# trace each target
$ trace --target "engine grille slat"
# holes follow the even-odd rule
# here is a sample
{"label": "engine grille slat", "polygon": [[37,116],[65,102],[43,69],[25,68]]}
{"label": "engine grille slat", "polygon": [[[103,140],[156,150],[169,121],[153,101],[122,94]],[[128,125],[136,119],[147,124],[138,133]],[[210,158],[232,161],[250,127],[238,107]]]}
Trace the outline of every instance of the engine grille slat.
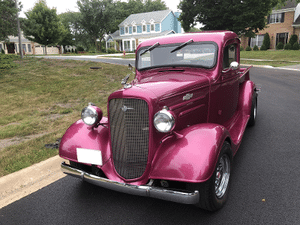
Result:
{"label": "engine grille slat", "polygon": [[110,100],[109,105],[110,127],[112,155],[115,168],[119,175],[126,179],[133,179],[142,176],[147,166],[149,139],[149,124],[148,105],[144,100],[138,99],[114,99]]}

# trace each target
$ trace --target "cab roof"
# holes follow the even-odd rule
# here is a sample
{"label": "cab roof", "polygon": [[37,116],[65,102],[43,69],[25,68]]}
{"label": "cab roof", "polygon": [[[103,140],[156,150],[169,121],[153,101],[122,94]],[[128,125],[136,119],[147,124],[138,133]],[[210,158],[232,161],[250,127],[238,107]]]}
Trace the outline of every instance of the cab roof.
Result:
{"label": "cab roof", "polygon": [[238,39],[238,35],[231,31],[203,31],[205,32],[193,33],[177,34],[160,37],[155,38],[144,41],[138,46],[137,50],[139,50],[139,48],[147,46],[151,46],[158,42],[161,45],[179,43],[184,43],[190,40],[191,38],[195,42],[206,41],[204,42],[210,41],[214,42],[221,46],[226,42],[229,40],[234,39]]}

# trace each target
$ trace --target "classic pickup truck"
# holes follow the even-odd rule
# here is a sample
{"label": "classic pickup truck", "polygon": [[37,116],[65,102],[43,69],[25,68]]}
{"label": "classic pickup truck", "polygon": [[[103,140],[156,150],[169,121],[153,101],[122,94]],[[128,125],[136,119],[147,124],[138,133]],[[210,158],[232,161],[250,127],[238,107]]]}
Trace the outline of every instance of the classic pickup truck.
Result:
{"label": "classic pickup truck", "polygon": [[111,94],[108,99],[108,117],[103,117],[101,109],[91,103],[81,111],[81,119],[70,126],[60,142],[59,155],[67,161],[60,165],[63,172],[102,187],[129,194],[149,197],[186,204],[191,204],[210,211],[215,211],[221,208],[227,200],[233,159],[240,145],[246,127],[255,125],[257,113],[257,87],[250,79],[249,72],[250,68],[240,68],[240,40],[235,33],[228,31],[212,31],[197,33],[165,36],[144,41],[136,49],[135,71],[132,76],[132,81],[128,84],[128,76],[122,80],[123,88]]}

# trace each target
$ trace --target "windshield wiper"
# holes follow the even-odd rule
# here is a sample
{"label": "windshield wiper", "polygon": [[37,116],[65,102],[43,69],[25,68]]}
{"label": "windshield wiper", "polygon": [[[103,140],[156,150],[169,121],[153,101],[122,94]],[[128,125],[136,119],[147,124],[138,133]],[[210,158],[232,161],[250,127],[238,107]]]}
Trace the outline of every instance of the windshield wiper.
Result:
{"label": "windshield wiper", "polygon": [[194,42],[193,39],[190,39],[190,40],[182,44],[171,51],[170,53],[172,53],[178,50],[179,50],[189,44]]}
{"label": "windshield wiper", "polygon": [[159,46],[160,45],[158,42],[156,43],[141,53],[140,56],[144,55],[146,53],[149,51],[151,51],[155,48]]}

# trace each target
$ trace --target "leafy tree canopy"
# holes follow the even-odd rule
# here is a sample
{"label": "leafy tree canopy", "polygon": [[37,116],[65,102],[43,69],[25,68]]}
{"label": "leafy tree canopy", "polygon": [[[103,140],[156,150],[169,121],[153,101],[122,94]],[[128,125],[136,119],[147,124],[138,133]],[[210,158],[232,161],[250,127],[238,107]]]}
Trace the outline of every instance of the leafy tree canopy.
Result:
{"label": "leafy tree canopy", "polygon": [[0,41],[6,40],[10,34],[11,35],[17,36],[18,33],[17,28],[17,13],[22,10],[21,9],[22,7],[20,3],[19,3],[18,8],[17,10],[14,0],[0,0]]}
{"label": "leafy tree canopy", "polygon": [[78,21],[78,31],[88,39],[87,41],[93,45],[95,49],[99,38],[100,42],[104,39],[105,34],[110,32],[114,23],[115,19],[115,5],[112,0],[78,0],[77,3],[80,13],[81,14],[77,17]]}
{"label": "leafy tree canopy", "polygon": [[25,13],[27,18],[23,21],[24,25],[23,30],[26,38],[32,41],[46,46],[50,44],[54,45],[58,43],[66,32],[56,12],[55,8],[52,9],[48,8],[45,0],[39,0],[35,5],[32,10]]}
{"label": "leafy tree canopy", "polygon": [[[239,35],[245,35],[251,38],[258,30],[262,30],[266,25],[266,17],[275,6],[279,7],[285,4],[286,0],[215,0],[199,0],[195,1],[187,0],[182,0],[179,5],[182,12],[179,18],[181,22],[182,26],[185,31],[189,31],[191,27],[195,26],[196,22],[198,22],[204,25],[203,30],[229,30],[233,31]],[[300,0],[295,1],[300,2]]]}

